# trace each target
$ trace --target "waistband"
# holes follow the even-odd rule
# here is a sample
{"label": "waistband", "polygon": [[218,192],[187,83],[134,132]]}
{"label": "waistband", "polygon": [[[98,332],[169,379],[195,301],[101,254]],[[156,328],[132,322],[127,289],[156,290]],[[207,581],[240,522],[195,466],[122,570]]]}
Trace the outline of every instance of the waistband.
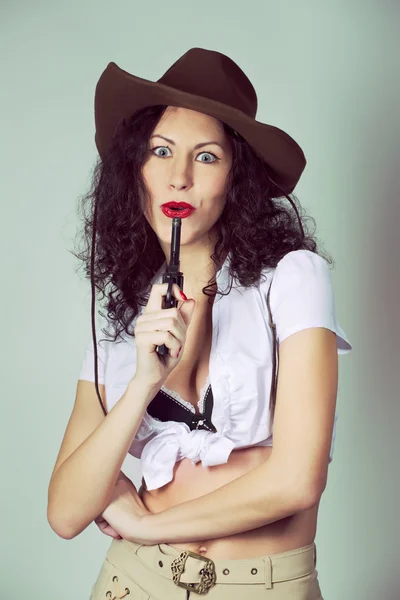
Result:
{"label": "waistband", "polygon": [[220,559],[212,560],[206,556],[201,555],[188,551],[181,551],[167,544],[156,544],[148,546],[125,540],[118,540],[114,539],[108,551],[107,556],[113,564],[117,565],[129,576],[129,569],[134,576],[135,567],[130,559],[133,555],[153,571],[162,576],[173,581],[177,585],[198,593],[205,593],[208,588],[216,584],[264,584],[266,589],[271,589],[273,583],[286,581],[307,575],[314,571],[316,564],[316,543],[284,552],[246,559]]}

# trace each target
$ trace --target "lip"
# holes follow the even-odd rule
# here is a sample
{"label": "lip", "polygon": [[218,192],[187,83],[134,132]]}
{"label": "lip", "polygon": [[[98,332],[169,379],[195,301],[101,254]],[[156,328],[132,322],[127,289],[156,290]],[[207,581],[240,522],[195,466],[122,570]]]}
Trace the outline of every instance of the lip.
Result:
{"label": "lip", "polygon": [[172,218],[177,218],[175,217],[184,218],[189,217],[196,209],[192,207],[185,208],[181,210],[173,210],[168,203],[168,205],[166,205],[165,204],[160,207],[162,211],[167,217]]}
{"label": "lip", "polygon": [[[191,204],[184,202],[171,201],[166,203],[165,203],[160,207],[163,212],[167,217],[172,218],[178,217],[181,218],[185,218],[191,215],[196,209]],[[181,210],[175,210],[172,208],[177,208],[181,206]]]}
{"label": "lip", "polygon": [[180,201],[171,201],[163,204],[162,207],[171,207],[176,208],[180,207],[185,208],[196,209],[192,205],[186,202]]}

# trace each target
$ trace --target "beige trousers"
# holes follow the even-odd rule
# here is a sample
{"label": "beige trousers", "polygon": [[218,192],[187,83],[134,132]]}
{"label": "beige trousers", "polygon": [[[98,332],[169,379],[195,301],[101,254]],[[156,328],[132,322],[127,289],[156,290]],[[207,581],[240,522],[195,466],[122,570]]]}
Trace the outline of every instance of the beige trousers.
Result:
{"label": "beige trousers", "polygon": [[205,556],[180,551],[167,544],[143,545],[123,540],[113,539],[91,593],[90,600],[119,600],[125,597],[129,600],[193,600],[203,598],[207,600],[323,600],[320,589],[316,567],[316,547],[314,543],[310,545],[285,552],[262,556],[256,558],[229,560],[221,559],[213,561]]}

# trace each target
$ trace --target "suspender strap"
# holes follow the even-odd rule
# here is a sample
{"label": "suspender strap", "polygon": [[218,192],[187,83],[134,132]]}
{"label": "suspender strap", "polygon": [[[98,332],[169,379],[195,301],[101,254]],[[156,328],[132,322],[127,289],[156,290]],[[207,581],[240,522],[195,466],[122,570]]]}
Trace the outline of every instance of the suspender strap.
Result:
{"label": "suspender strap", "polygon": [[277,348],[276,335],[276,326],[273,321],[271,309],[270,304],[270,292],[272,283],[272,279],[267,294],[267,304],[269,316],[269,324],[272,331],[273,340],[272,361],[272,375],[271,380],[270,399],[271,419],[272,421],[275,409],[276,399],[277,377],[279,366],[279,360]]}

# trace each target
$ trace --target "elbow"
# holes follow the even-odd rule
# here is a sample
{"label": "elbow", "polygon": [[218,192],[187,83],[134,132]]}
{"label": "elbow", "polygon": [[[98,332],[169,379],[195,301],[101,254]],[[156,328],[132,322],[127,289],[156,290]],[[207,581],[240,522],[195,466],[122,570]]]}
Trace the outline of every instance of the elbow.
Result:
{"label": "elbow", "polygon": [[50,526],[55,533],[60,537],[64,539],[69,540],[74,538],[78,535],[85,529],[87,525],[82,525],[79,527],[77,523],[71,524],[71,519],[64,518],[60,515],[60,511],[55,509],[50,503],[48,503],[47,514],[47,520]]}
{"label": "elbow", "polygon": [[56,500],[55,493],[54,489],[50,483],[48,490],[47,513],[47,520],[52,530],[60,537],[64,539],[72,539],[74,536],[71,531],[69,527],[66,526],[65,519],[62,518],[59,504]]}
{"label": "elbow", "polygon": [[51,514],[49,510],[47,512],[47,520],[52,530],[60,537],[64,539],[72,539],[76,536],[71,530],[71,529],[67,527],[58,520]]}
{"label": "elbow", "polygon": [[85,530],[95,517],[91,512],[85,512],[82,508],[81,503],[79,509],[67,499],[52,489],[49,488],[47,510],[47,521],[54,532],[60,537],[64,539],[72,539],[78,536],[81,532]]}
{"label": "elbow", "polygon": [[284,494],[288,501],[293,514],[311,509],[313,507],[318,504],[322,495],[325,486],[301,482],[297,481],[296,483],[285,486],[285,490]]}
{"label": "elbow", "polygon": [[326,485],[327,477],[325,472],[322,476],[314,477],[312,473],[306,478],[304,474],[307,470],[303,468],[293,468],[293,463],[289,468],[280,461],[272,461],[272,456],[266,463],[269,468],[267,480],[276,482],[279,487],[279,495],[282,501],[286,506],[286,510],[288,514],[294,514],[308,510],[318,504]]}
{"label": "elbow", "polygon": [[326,485],[308,484],[302,485],[302,492],[298,501],[301,510],[309,510],[319,503],[322,495]]}
{"label": "elbow", "polygon": [[47,517],[48,522],[53,531],[60,537],[67,540],[70,540],[76,537],[86,529],[89,524],[78,527],[69,525],[65,522],[61,522],[48,514]]}
{"label": "elbow", "polygon": [[301,510],[309,510],[319,503],[322,493],[322,492],[318,493],[311,489],[309,489],[302,499]]}

